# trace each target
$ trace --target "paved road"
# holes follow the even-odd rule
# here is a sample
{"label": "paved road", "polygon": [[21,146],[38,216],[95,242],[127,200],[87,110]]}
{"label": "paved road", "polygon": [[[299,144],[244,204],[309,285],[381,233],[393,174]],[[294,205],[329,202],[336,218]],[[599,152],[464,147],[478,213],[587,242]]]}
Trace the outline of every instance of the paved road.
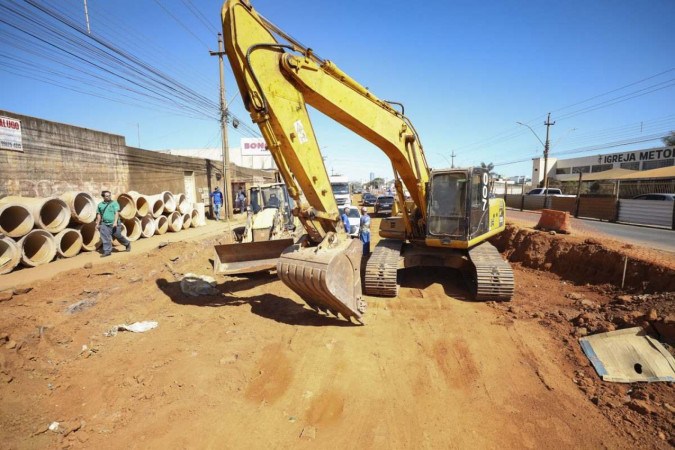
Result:
{"label": "paved road", "polygon": [[[624,224],[618,223],[602,222],[597,220],[587,219],[573,219],[573,227],[580,229],[587,233],[596,233],[633,244],[643,245],[643,246],[673,253],[675,253],[675,231],[666,229]],[[519,221],[531,223],[535,226],[538,221],[540,213],[536,211],[521,211],[514,209],[508,209],[506,217]]]}

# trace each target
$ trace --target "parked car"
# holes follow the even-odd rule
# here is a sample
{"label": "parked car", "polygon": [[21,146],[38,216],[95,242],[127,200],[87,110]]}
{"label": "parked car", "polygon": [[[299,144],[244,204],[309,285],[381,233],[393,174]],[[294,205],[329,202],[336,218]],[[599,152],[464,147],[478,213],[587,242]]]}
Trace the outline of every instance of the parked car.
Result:
{"label": "parked car", "polygon": [[[349,211],[348,216],[350,227],[349,235],[352,237],[358,237],[359,233],[360,221],[361,215],[357,207],[350,207]],[[340,216],[344,211],[341,207],[340,212]]]}
{"label": "parked car", "polygon": [[650,200],[671,201],[675,201],[675,193],[655,193],[653,194],[644,194],[633,197],[633,199],[644,200]]}
{"label": "parked car", "polygon": [[362,204],[365,206],[373,206],[378,198],[373,194],[369,193],[364,193],[362,197]]}
{"label": "parked car", "polygon": [[374,214],[391,214],[394,201],[393,195],[381,195],[378,196],[374,206]]}
{"label": "parked car", "polygon": [[532,196],[546,196],[569,197],[576,197],[573,195],[566,195],[562,193],[561,189],[557,188],[534,188],[525,195]]}

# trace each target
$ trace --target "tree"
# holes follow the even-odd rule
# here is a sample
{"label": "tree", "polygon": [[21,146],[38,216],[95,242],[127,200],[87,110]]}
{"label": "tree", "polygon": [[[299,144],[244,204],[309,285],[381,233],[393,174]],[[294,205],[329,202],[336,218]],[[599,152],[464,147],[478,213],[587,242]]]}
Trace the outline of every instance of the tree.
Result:
{"label": "tree", "polygon": [[669,135],[663,137],[662,140],[665,146],[675,146],[675,131],[671,131]]}
{"label": "tree", "polygon": [[496,178],[496,174],[493,170],[494,168],[494,164],[490,162],[491,163],[486,164],[483,162],[481,162],[481,168],[487,169],[488,173],[494,178]]}
{"label": "tree", "polygon": [[379,189],[385,182],[383,178],[376,178],[364,185],[369,188]]}

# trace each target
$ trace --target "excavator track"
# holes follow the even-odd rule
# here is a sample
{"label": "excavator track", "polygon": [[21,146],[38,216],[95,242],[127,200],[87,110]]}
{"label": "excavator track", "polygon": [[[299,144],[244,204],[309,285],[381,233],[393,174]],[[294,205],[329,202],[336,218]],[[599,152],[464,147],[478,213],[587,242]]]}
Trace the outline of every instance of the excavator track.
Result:
{"label": "excavator track", "polygon": [[469,279],[468,283],[477,301],[510,301],[513,295],[514,289],[514,277],[512,269],[509,263],[503,259],[501,255],[495,247],[488,242],[484,242],[476,247],[472,248],[469,252],[470,259],[473,266],[473,273],[467,274]]}
{"label": "excavator track", "polygon": [[401,240],[388,239],[384,239],[379,242],[370,256],[366,266],[364,281],[364,294],[373,296],[394,297],[398,295],[399,286],[397,283],[397,273],[400,257],[401,248],[403,244]]}

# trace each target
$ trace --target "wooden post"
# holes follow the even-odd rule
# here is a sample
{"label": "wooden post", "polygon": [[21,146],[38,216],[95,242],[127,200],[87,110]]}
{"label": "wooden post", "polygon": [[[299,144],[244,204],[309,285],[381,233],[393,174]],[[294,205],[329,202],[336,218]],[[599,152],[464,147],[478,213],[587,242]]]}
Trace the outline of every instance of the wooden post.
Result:
{"label": "wooden post", "polygon": [[576,204],[574,216],[576,218],[578,218],[579,211],[580,205],[580,193],[581,189],[582,177],[583,173],[579,171],[579,175],[577,193]]}

